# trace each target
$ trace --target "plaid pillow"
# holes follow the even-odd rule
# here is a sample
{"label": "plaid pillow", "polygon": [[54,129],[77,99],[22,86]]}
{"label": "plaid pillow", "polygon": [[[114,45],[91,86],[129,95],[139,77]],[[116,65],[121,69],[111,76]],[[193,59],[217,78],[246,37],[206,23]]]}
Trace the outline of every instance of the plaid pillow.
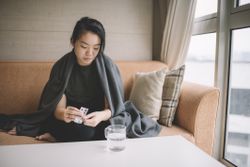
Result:
{"label": "plaid pillow", "polygon": [[166,75],[164,84],[163,86],[162,103],[159,122],[160,123],[167,126],[171,127],[173,122],[176,110],[179,100],[180,92],[184,74],[185,66],[186,65],[184,65],[179,68],[178,69],[169,71]]}

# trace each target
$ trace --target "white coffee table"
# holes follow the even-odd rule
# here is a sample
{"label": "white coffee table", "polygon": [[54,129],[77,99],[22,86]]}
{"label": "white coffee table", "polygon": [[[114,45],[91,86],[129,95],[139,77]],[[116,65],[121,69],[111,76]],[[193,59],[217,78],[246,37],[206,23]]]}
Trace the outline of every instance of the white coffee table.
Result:
{"label": "white coffee table", "polygon": [[111,152],[106,149],[106,141],[79,142],[65,143],[38,144],[26,145],[0,146],[0,167],[51,167],[96,167],[172,167],[220,167],[224,166],[219,162],[206,154],[197,147],[180,136],[170,136],[168,137],[159,137],[135,139],[128,139],[126,144],[126,150],[119,152]]}

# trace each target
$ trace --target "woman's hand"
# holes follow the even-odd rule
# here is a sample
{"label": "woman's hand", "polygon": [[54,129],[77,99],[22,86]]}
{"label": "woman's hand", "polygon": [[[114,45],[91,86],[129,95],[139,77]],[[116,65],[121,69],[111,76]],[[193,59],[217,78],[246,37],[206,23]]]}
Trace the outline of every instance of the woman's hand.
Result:
{"label": "woman's hand", "polygon": [[92,127],[96,127],[101,121],[105,121],[109,119],[111,116],[111,111],[108,109],[104,109],[106,110],[93,112],[85,116],[84,117],[83,115],[84,125]]}
{"label": "woman's hand", "polygon": [[75,121],[73,120],[77,117],[83,117],[83,115],[78,108],[70,106],[67,106],[65,110],[64,108],[63,120],[67,123],[71,123],[69,122]]}

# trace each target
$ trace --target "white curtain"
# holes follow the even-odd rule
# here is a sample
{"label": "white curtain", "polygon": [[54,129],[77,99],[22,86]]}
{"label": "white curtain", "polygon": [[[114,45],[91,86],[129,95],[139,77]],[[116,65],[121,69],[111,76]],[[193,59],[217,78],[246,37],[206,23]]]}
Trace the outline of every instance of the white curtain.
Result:
{"label": "white curtain", "polygon": [[164,26],[162,39],[161,48],[160,59],[168,65],[170,69],[174,69],[177,68],[182,65],[185,64],[185,61],[189,45],[190,39],[192,34],[192,30],[194,18],[195,9],[196,5],[196,0],[159,0],[159,4],[165,5],[165,8],[168,10],[165,12],[161,12],[166,14],[165,17],[165,26]]}

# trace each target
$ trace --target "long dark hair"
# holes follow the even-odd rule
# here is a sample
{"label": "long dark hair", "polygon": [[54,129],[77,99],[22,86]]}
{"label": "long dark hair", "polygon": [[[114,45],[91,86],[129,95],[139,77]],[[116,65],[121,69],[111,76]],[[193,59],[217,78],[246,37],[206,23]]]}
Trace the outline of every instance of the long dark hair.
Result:
{"label": "long dark hair", "polygon": [[105,45],[105,30],[102,24],[102,23],[95,19],[88,17],[84,17],[77,21],[77,22],[74,28],[71,38],[71,43],[74,44],[81,36],[83,34],[89,31],[94,33],[99,36],[100,40],[101,40],[101,44],[99,54],[102,53],[103,53]]}

